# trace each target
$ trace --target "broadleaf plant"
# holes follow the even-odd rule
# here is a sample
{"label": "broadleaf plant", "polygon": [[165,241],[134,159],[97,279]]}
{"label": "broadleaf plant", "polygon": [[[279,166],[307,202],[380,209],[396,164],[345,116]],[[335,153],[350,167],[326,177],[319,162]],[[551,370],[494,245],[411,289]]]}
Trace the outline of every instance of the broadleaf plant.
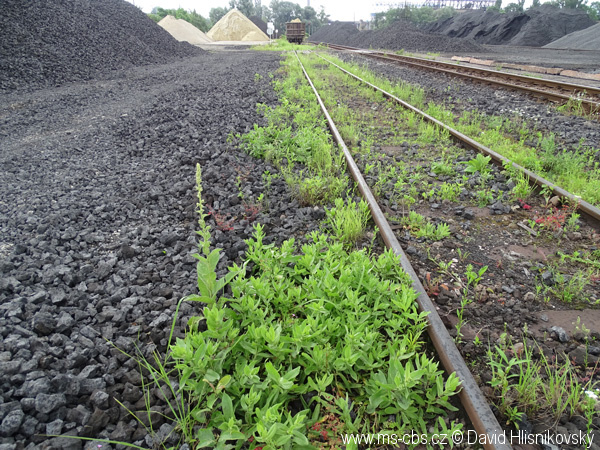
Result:
{"label": "broadleaf plant", "polygon": [[[400,267],[398,258],[389,251],[371,259],[365,250],[348,252],[343,245],[315,232],[299,252],[292,238],[279,246],[264,243],[263,227],[256,225],[253,238],[247,241],[246,262],[254,269],[245,276],[232,276],[216,281],[216,275],[206,274],[199,282],[200,297],[214,298],[195,322],[204,321],[205,328],[194,326],[171,347],[170,357],[179,376],[177,394],[186,400],[198,430],[190,445],[220,448],[315,448],[318,443],[310,430],[317,425],[331,445],[339,445],[340,433],[418,430],[424,434],[432,424],[437,429],[438,416],[454,408],[449,400],[460,388],[455,374],[446,378],[437,363],[424,353],[425,314],[418,312],[410,280]],[[214,268],[211,254],[199,259],[199,274]],[[231,289],[231,296],[219,295],[227,282]],[[234,265],[229,274],[244,274],[242,268]],[[456,429],[460,426],[452,423],[449,428]]]}

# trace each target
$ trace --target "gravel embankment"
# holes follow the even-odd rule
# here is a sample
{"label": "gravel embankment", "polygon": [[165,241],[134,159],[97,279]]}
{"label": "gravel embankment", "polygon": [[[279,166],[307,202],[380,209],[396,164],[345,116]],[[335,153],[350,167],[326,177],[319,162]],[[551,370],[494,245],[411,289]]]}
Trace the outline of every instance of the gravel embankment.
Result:
{"label": "gravel embankment", "polygon": [[[256,115],[256,102],[275,103],[267,74],[279,67],[279,55],[268,52],[225,52],[162,66],[147,66],[120,73],[112,80],[67,85],[60,88],[0,96],[0,133],[3,149],[0,159],[0,224],[0,449],[81,449],[83,441],[41,436],[49,433],[107,438],[149,446],[156,445],[115,399],[136,411],[144,408],[138,365],[107,342],[131,353],[138,344],[147,357],[155,348],[163,352],[177,301],[185,295],[196,292],[194,259],[197,219],[195,211],[195,164],[202,163],[206,205],[211,208],[214,243],[223,249],[219,272],[242,254],[254,220],[264,223],[274,242],[315,229],[324,212],[322,208],[301,208],[288,196],[283,180],[274,180],[267,195],[269,210],[255,213],[251,206],[266,189],[262,177],[263,171],[277,172],[263,162],[248,157],[225,142],[229,133],[243,133],[262,120]],[[198,314],[198,305],[183,305],[176,332],[181,333],[190,315]],[[153,427],[164,436],[173,428],[155,413]],[[155,392],[150,396],[155,410],[166,412]],[[236,180],[241,179],[242,198],[237,186]]]}

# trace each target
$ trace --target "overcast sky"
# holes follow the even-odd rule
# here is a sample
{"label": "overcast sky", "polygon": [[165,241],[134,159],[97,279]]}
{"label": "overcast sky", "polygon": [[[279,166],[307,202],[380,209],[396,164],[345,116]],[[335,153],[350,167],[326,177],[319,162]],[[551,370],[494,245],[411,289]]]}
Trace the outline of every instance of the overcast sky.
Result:
{"label": "overcast sky", "polygon": [[[379,0],[359,1],[337,0],[310,0],[310,4],[318,13],[321,5],[324,6],[326,13],[329,14],[332,20],[350,21],[355,20],[369,20],[372,12],[386,11],[389,8],[384,5],[394,4],[394,0]],[[210,10],[214,7],[229,7],[229,0],[127,0],[142,8],[144,12],[149,13],[154,7],[158,6],[167,9],[176,9],[180,7],[189,10],[196,10],[197,13],[207,17]],[[307,6],[307,0],[290,0],[302,6]],[[515,1],[517,0],[503,0],[503,6]],[[271,0],[263,0],[263,5],[268,5]],[[531,5],[532,0],[526,0],[525,6]],[[398,3],[403,6],[404,1]]]}

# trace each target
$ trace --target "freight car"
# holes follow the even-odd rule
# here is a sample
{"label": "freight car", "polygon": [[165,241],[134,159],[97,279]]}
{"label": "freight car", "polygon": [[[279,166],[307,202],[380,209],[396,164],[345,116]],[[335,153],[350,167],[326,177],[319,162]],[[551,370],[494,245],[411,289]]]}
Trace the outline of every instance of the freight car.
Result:
{"label": "freight car", "polygon": [[305,24],[298,20],[297,20],[286,23],[286,34],[287,40],[291,43],[301,44],[303,42],[305,35]]}

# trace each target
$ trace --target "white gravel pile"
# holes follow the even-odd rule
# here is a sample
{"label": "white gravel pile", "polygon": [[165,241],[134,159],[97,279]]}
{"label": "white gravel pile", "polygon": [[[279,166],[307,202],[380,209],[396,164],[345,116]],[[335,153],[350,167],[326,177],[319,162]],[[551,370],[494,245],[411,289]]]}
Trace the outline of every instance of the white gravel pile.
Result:
{"label": "white gravel pile", "polygon": [[157,24],[168,32],[177,40],[181,42],[187,42],[193,45],[199,45],[213,42],[213,40],[200,30],[190,23],[182,19],[178,19],[171,15],[167,15]]}

